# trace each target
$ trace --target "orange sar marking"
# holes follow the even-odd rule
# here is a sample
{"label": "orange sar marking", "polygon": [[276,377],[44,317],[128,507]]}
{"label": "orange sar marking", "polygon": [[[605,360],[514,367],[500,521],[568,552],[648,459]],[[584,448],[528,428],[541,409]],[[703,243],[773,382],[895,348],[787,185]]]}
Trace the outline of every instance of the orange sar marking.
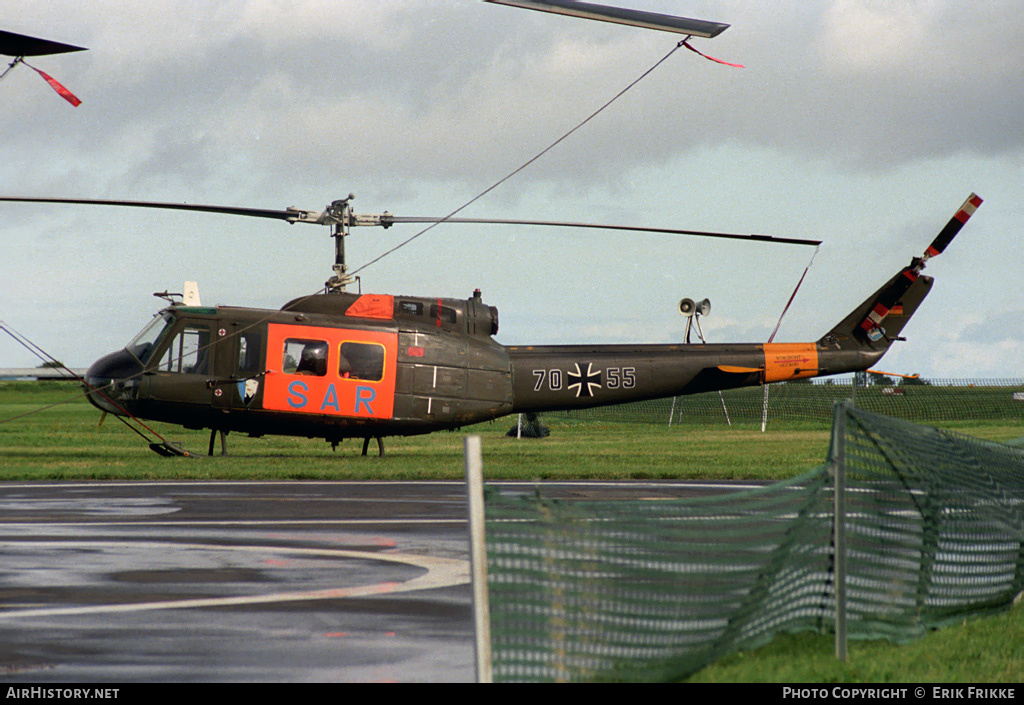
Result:
{"label": "orange sar marking", "polygon": [[[393,417],[397,356],[397,333],[281,324],[269,324],[267,354],[267,371],[263,407],[271,410],[339,416],[389,419]],[[303,350],[307,345],[317,349],[327,359],[313,370],[303,369],[294,351]],[[369,372],[357,370],[358,362],[351,360],[354,345],[363,356],[372,358]]]}

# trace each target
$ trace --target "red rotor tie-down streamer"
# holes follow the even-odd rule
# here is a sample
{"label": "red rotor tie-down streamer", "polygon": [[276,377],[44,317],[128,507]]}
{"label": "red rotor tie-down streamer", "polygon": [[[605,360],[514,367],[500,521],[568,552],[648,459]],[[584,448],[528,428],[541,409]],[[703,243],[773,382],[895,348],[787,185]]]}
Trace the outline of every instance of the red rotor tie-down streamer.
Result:
{"label": "red rotor tie-down streamer", "polygon": [[740,68],[745,68],[743,65],[735,63],[731,63],[705,54],[690,45],[687,40],[680,41],[680,46],[684,46],[690,50],[706,59],[725,65]]}
{"label": "red rotor tie-down streamer", "polygon": [[41,70],[34,67],[22,60],[22,63],[35,71],[62,97],[70,103],[73,107],[77,107],[83,102],[79,99],[64,86],[51,76]]}

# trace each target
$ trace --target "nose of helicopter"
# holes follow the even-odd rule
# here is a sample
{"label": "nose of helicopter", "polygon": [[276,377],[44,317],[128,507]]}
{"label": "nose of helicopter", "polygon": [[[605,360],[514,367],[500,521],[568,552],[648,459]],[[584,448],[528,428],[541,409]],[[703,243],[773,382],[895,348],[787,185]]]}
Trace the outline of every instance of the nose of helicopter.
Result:
{"label": "nose of helicopter", "polygon": [[94,362],[88,369],[85,376],[88,400],[95,406],[103,411],[124,416],[126,405],[131,403],[137,396],[139,380],[143,369],[141,363],[125,349],[107,355]]}

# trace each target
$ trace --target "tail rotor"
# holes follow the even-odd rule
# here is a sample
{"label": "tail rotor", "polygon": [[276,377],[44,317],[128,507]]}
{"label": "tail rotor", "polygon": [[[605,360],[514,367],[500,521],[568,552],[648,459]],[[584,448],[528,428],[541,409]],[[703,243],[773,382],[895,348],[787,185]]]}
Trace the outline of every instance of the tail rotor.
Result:
{"label": "tail rotor", "polygon": [[867,315],[859,324],[859,331],[871,341],[878,341],[885,336],[885,331],[881,324],[916,280],[930,259],[942,253],[959,232],[983,201],[973,192],[966,200],[925,251],[922,257],[914,258],[911,262],[891,284],[880,293]]}

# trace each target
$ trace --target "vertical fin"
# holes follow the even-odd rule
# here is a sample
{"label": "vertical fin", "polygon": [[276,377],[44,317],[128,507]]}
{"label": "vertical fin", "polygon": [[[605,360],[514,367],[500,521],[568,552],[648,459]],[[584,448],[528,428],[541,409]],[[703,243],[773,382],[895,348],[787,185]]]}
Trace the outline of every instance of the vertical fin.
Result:
{"label": "vertical fin", "polygon": [[885,336],[885,331],[881,324],[917,279],[929,259],[942,253],[982,203],[982,199],[972,192],[970,195],[925,251],[922,257],[916,258],[885,288],[881,290],[875,301],[859,325],[860,334],[875,342]]}

